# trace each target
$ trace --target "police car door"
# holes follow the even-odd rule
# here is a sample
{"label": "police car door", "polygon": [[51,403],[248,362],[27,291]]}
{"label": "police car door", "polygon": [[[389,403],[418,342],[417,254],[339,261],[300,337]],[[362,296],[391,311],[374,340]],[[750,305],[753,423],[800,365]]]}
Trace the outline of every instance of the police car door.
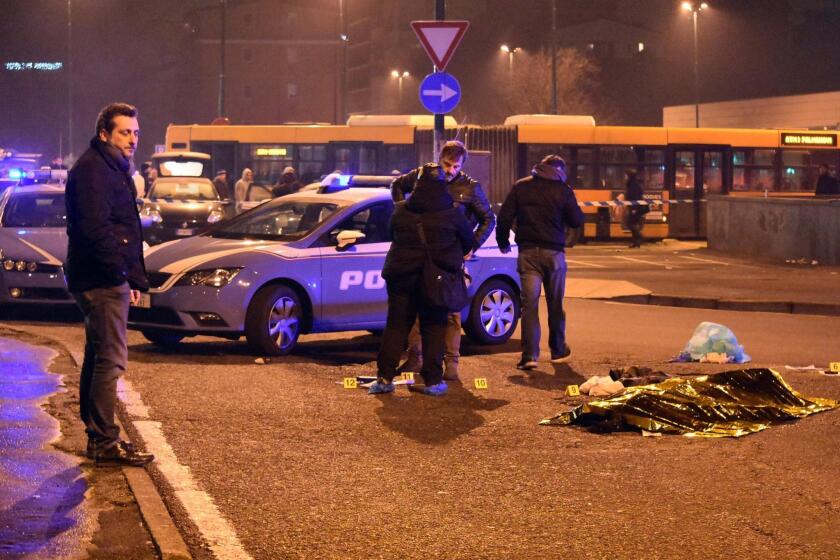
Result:
{"label": "police car door", "polygon": [[[389,222],[394,206],[391,200],[375,202],[360,209],[326,233],[321,240],[322,282],[322,304],[321,321],[326,328],[352,329],[383,328],[387,312],[387,294],[381,272],[390,244],[388,233]],[[338,234],[343,231],[359,232],[365,236],[342,248],[338,247]]]}

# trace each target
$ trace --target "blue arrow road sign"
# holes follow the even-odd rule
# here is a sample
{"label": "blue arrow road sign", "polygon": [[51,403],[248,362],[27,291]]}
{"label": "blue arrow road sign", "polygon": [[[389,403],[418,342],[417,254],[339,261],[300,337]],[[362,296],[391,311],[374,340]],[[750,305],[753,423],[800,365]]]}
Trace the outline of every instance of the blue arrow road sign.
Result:
{"label": "blue arrow road sign", "polygon": [[420,101],[426,109],[435,114],[445,114],[450,112],[458,105],[461,95],[460,85],[452,75],[442,72],[435,72],[426,76],[420,85],[419,94]]}

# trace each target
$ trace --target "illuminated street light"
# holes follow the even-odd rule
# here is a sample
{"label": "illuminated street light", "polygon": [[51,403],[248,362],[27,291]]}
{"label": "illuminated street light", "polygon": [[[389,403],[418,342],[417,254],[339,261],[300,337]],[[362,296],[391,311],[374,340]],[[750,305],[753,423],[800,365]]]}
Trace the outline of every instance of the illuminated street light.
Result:
{"label": "illuminated street light", "polygon": [[514,54],[523,50],[519,47],[512,48],[505,44],[499,46],[501,51],[508,54],[509,68],[509,72],[512,77],[513,64],[513,60]]}
{"label": "illuminated street light", "polygon": [[699,65],[698,32],[698,19],[699,13],[709,7],[706,2],[683,1],[681,7],[684,11],[691,12],[693,21],[694,60],[695,102],[695,127],[699,128],[700,121],[699,116]]}
{"label": "illuminated street light", "polygon": [[405,70],[401,70],[395,69],[390,72],[391,77],[397,79],[398,83],[398,105],[401,109],[402,106],[403,90],[403,78],[410,78],[410,73]]}

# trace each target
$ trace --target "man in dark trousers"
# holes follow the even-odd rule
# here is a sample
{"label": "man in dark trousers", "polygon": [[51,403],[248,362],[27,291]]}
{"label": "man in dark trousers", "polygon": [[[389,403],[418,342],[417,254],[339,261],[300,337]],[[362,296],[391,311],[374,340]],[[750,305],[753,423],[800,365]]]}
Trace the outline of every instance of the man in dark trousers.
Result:
{"label": "man in dark trousers", "polygon": [[97,463],[141,466],[153,460],[153,455],[139,451],[129,442],[119,440],[120,432],[115,420],[117,379],[127,367],[126,329],[129,306],[140,302],[141,292],[149,289],[144,265],[141,227],[136,201],[132,160],[139,138],[138,112],[134,106],[116,102],[102,109],[96,121],[96,135],[70,171],[66,191],[68,250],[64,267],[69,290],[84,314],[86,338],[80,385],[80,413],[88,434],[87,456]]}
{"label": "man in dark trousers", "polygon": [[549,155],[533,168],[532,175],[516,182],[503,204],[498,217],[496,237],[500,249],[504,254],[510,251],[509,235],[515,221],[515,239],[519,249],[518,268],[522,286],[522,355],[517,368],[530,371],[538,366],[541,331],[538,312],[541,286],[545,286],[549,331],[549,343],[552,363],[559,363],[567,360],[572,353],[565,340],[565,315],[563,307],[566,267],[564,250],[566,227],[577,228],[583,225],[584,217],[573,191],[568,185],[565,161],[559,155]]}
{"label": "man in dark trousers", "polygon": [[[627,227],[633,237],[629,248],[639,248],[643,240],[641,232],[645,221],[645,216],[649,210],[649,206],[634,205],[624,207]],[[637,178],[637,170],[628,167],[625,171],[626,182],[625,185],[624,200],[627,202],[636,202],[643,201],[643,190]]]}
{"label": "man in dark trousers", "polygon": [[[495,216],[479,183],[461,171],[468,155],[466,148],[460,141],[448,141],[442,146],[438,163],[446,174],[447,189],[456,207],[463,213],[474,232],[473,249],[463,258],[468,261],[473,254],[488,238],[495,224]],[[460,352],[461,332],[461,317],[460,312],[449,313],[446,334],[446,342],[444,379],[457,381]],[[419,330],[419,323],[416,323],[408,338],[408,360],[400,367],[401,371],[420,371],[423,362]],[[391,186],[392,198],[396,202],[406,199],[417,185],[418,175],[421,167],[395,179]]]}

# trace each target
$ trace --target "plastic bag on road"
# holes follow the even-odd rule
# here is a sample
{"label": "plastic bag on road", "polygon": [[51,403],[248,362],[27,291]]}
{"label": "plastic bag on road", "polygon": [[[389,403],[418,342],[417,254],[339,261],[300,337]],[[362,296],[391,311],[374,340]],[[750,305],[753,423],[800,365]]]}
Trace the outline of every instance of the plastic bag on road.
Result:
{"label": "plastic bag on road", "polygon": [[744,352],[744,348],[738,342],[733,332],[726,326],[710,322],[701,322],[696,328],[692,336],[681,353],[671,361],[678,362],[694,362],[703,361],[721,363],[743,363],[751,361],[751,357]]}

